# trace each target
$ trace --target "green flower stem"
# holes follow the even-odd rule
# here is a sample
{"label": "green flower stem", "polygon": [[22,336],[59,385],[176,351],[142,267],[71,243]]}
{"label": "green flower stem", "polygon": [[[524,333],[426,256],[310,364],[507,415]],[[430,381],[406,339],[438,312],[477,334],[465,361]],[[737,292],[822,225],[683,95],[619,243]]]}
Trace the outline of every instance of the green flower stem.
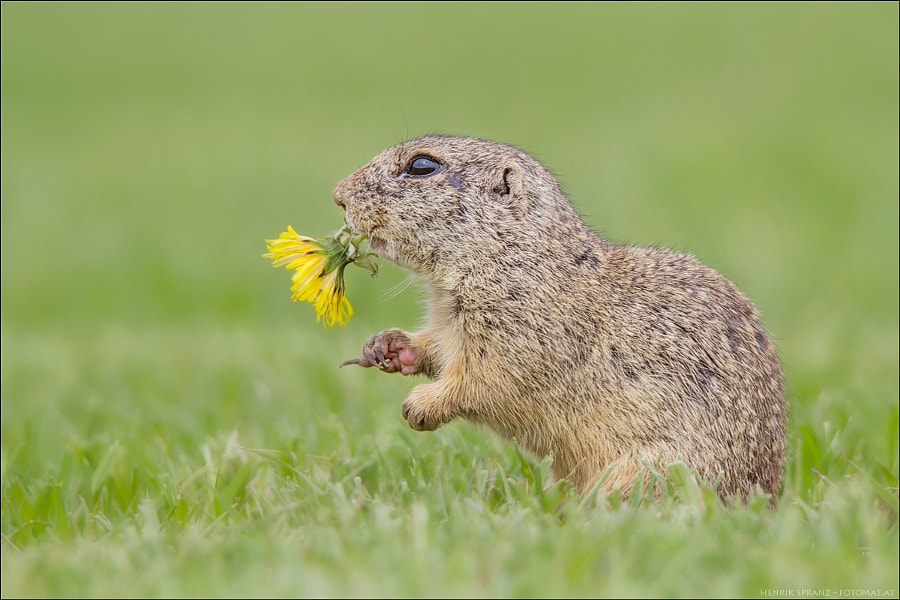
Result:
{"label": "green flower stem", "polygon": [[377,275],[378,267],[373,259],[378,256],[374,253],[363,251],[361,247],[368,237],[363,233],[353,230],[347,223],[342,228],[323,239],[317,241],[328,258],[323,274],[327,274],[336,269],[340,269],[339,276],[343,277],[343,270],[347,265],[352,263],[370,271],[373,276]]}

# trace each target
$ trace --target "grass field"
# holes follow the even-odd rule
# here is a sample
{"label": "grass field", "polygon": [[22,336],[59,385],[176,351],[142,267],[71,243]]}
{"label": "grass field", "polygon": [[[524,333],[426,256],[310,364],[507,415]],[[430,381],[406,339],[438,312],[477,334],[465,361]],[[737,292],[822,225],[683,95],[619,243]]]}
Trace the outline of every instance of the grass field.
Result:
{"label": "grass field", "polygon": [[[2,17],[2,597],[214,596],[763,597],[898,597],[898,559],[898,4],[798,4],[92,4],[3,2]],[[612,240],[688,250],[735,281],[759,306],[785,364],[791,419],[785,486],[773,511],[762,497],[728,511],[677,468],[664,502],[580,502],[564,484],[542,490],[548,465],[477,427],[459,421],[427,435],[409,430],[399,408],[414,380],[361,369],[336,369],[374,332],[389,327],[417,328],[421,292],[400,269],[385,264],[375,280],[360,270],[348,274],[348,294],[357,312],[346,328],[322,329],[309,306],[289,302],[289,275],[261,258],[265,242],[291,224],[301,233],[320,236],[341,225],[341,210],[331,202],[331,186],[388,145],[433,131],[489,137],[524,147],[557,173],[585,220]]]}

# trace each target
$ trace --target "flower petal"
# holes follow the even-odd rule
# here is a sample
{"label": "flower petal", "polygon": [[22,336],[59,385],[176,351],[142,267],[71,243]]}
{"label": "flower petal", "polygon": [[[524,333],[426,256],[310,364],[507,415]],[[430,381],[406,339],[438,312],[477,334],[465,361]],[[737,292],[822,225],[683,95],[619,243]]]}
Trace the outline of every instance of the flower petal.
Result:
{"label": "flower petal", "polygon": [[[343,326],[353,313],[352,306],[344,294],[343,272],[345,267],[352,262],[363,261],[371,262],[368,254],[360,255],[357,245],[363,240],[362,234],[350,235],[348,226],[326,238],[320,240],[298,235],[292,227],[288,226],[286,231],[281,233],[277,239],[266,240],[268,253],[262,256],[273,260],[273,267],[283,267],[295,271],[292,276],[292,300],[312,302],[317,315],[317,321],[321,320],[326,328],[337,324]],[[366,265],[373,273],[377,270]]]}

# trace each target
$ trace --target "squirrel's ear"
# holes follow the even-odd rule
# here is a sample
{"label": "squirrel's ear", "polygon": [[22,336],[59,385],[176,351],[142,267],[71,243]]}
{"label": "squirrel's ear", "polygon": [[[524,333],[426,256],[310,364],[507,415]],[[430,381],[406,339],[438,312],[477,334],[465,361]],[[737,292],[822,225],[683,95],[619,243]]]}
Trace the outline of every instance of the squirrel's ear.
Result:
{"label": "squirrel's ear", "polygon": [[523,212],[527,209],[527,196],[524,187],[524,180],[522,172],[519,166],[513,164],[505,167],[499,172],[499,176],[491,191],[495,194],[499,201],[511,207],[517,208]]}

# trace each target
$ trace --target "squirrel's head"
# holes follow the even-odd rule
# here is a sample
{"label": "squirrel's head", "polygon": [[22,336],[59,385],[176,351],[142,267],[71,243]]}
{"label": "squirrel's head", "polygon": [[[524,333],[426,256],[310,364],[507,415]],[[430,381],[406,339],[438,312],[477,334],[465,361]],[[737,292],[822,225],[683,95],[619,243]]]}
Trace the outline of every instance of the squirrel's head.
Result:
{"label": "squirrel's head", "polygon": [[552,174],[531,157],[514,147],[480,139],[433,135],[417,138],[385,150],[360,169],[336,184],[333,194],[336,203],[343,207],[350,225],[368,235],[372,249],[377,253],[416,272],[433,273],[435,269],[452,261],[488,260],[511,245],[518,246],[528,242],[522,238],[543,233],[539,224],[548,221],[537,214],[571,209]]}

